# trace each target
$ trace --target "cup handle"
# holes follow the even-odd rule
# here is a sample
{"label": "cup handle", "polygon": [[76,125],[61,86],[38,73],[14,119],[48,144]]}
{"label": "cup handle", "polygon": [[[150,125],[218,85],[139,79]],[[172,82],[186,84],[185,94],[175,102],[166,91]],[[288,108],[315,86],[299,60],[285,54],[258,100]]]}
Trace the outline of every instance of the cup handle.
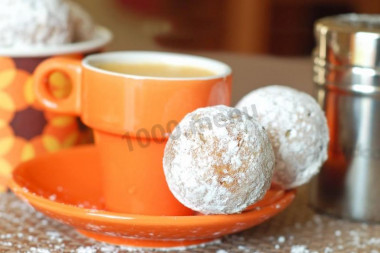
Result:
{"label": "cup handle", "polygon": [[[37,102],[47,109],[56,112],[74,115],[79,115],[81,112],[81,72],[82,74],[81,60],[65,57],[54,57],[44,61],[38,65],[33,75],[34,80],[33,84],[34,92]],[[72,87],[69,95],[65,98],[55,98],[48,89],[48,81],[49,75],[56,71],[64,73],[69,79]]]}

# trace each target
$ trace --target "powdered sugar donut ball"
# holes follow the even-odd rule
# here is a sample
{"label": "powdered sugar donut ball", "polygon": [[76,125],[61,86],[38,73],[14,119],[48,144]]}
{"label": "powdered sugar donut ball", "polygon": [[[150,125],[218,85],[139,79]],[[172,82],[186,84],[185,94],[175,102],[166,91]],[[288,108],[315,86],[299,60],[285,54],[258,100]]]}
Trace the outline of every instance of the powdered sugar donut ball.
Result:
{"label": "powdered sugar donut ball", "polygon": [[247,95],[238,103],[236,107],[257,118],[266,130],[271,141],[275,154],[276,160],[273,181],[285,188],[292,188],[297,187],[308,182],[314,175],[318,173],[322,164],[327,158],[327,148],[329,139],[328,128],[325,116],[318,103],[312,97],[307,94],[288,87],[275,85],[258,89],[253,91]]}
{"label": "powdered sugar donut ball", "polygon": [[270,186],[274,163],[274,154],[268,136],[260,124],[247,115],[234,108],[223,106],[214,106],[198,109],[186,115],[174,130],[166,145],[163,162],[164,171],[168,185],[174,196],[183,204],[192,209],[205,214],[228,214],[241,212],[248,206],[262,198]]}
{"label": "powdered sugar donut ball", "polygon": [[71,1],[70,4],[70,12],[74,27],[74,36],[73,40],[76,41],[84,41],[92,39],[94,35],[95,29],[95,25],[91,17],[80,5],[76,3]]}
{"label": "powdered sugar donut ball", "polygon": [[72,41],[74,32],[72,27],[70,15],[70,8],[66,1],[62,0],[0,0],[0,47],[11,47],[37,45],[56,45],[69,43]]}

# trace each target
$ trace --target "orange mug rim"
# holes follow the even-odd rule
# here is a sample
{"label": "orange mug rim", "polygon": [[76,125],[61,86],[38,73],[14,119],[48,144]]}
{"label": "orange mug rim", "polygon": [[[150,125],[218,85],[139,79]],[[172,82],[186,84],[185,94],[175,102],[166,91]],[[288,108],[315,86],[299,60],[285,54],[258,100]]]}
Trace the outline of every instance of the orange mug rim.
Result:
{"label": "orange mug rim", "polygon": [[[81,63],[82,67],[88,70],[108,75],[127,78],[129,79],[167,81],[194,81],[211,80],[226,77],[232,74],[232,70],[230,66],[221,61],[197,55],[156,51],[114,51],[110,52],[106,52],[89,55],[82,59]],[[140,64],[149,63],[155,63],[179,66],[190,66],[209,70],[216,74],[203,77],[169,77],[151,76],[128,74],[112,71],[102,69],[94,65],[94,62],[105,63],[103,62],[122,63],[136,63]],[[132,57],[132,61],[129,59],[126,57]],[[176,62],[173,60],[180,60],[180,62]]]}

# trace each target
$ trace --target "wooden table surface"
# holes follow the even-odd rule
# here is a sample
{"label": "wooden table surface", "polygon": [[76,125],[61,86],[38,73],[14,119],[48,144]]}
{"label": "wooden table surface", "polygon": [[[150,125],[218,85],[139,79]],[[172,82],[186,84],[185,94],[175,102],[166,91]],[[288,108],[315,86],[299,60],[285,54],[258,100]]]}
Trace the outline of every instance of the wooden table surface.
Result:
{"label": "wooden table surface", "polygon": [[[315,213],[308,205],[308,186],[299,188],[296,199],[290,207],[278,216],[263,224],[249,230],[237,234],[224,237],[219,243],[189,250],[184,252],[215,252],[219,253],[234,252],[286,252],[297,253],[318,252],[322,253],[341,252],[357,252],[380,253],[380,225],[351,222]],[[48,218],[34,210],[10,193],[0,194],[0,252],[128,252],[128,248],[109,245],[91,240],[80,235],[70,227]],[[284,59],[261,56],[252,56],[223,53],[197,53],[223,61],[232,66],[234,75],[233,94],[233,105],[249,91],[258,87],[270,84],[281,84],[288,85],[309,93],[313,93],[313,86],[311,81],[312,67],[310,59]]]}
{"label": "wooden table surface", "polygon": [[267,56],[224,53],[209,53],[195,52],[195,54],[201,55],[222,61],[231,66],[233,73],[233,85],[232,104],[234,105],[247,93],[252,90],[266,85],[277,84],[286,85],[308,93],[313,95],[314,89],[312,81],[312,58],[280,58]]}

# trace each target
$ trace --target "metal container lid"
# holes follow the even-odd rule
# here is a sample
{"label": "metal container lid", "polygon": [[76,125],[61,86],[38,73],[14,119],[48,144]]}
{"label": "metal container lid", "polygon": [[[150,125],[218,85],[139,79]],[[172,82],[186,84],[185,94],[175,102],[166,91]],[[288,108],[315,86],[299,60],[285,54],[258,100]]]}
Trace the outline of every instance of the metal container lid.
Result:
{"label": "metal container lid", "polygon": [[315,27],[315,35],[317,43],[317,46],[314,52],[314,57],[315,64],[322,66],[329,64],[337,66],[352,66],[374,68],[380,67],[380,15],[360,14],[345,14],[323,18],[317,21]]}

